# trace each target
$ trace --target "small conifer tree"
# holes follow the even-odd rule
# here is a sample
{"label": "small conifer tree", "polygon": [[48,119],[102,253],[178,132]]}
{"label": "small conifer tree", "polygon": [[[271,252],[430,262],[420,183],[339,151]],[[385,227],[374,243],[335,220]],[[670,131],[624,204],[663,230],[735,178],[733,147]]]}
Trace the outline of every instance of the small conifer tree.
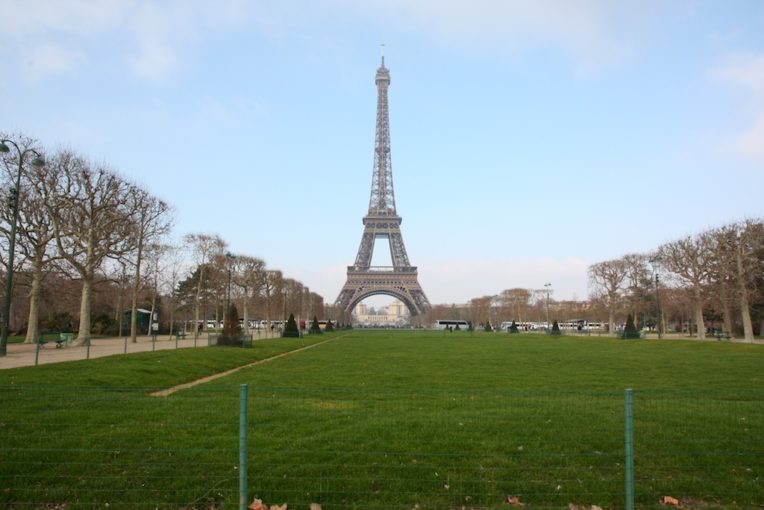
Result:
{"label": "small conifer tree", "polygon": [[326,325],[325,327],[325,331],[328,332],[332,332],[334,331],[334,327],[332,321],[330,320],[328,320]]}
{"label": "small conifer tree", "polygon": [[282,333],[282,337],[300,337],[300,333],[296,322],[293,314],[290,314],[284,329]]}
{"label": "small conifer tree", "polygon": [[517,325],[515,321],[513,320],[509,328],[509,333],[519,333],[519,330]]}
{"label": "small conifer tree", "polygon": [[553,335],[557,336],[561,335],[561,333],[558,322],[556,319],[553,323],[553,325],[550,334]]}
{"label": "small conifer tree", "polygon": [[636,339],[640,337],[640,334],[635,325],[633,317],[631,314],[628,314],[626,323],[622,335],[622,339]]}
{"label": "small conifer tree", "polygon": [[314,317],[309,330],[309,334],[322,334],[317,317],[315,315]]}
{"label": "small conifer tree", "polygon": [[239,323],[238,311],[235,305],[231,303],[225,314],[224,319],[223,328],[218,343],[221,345],[241,345],[241,327]]}
{"label": "small conifer tree", "polygon": [[486,321],[484,328],[485,331],[488,332],[492,332],[493,330],[490,321]]}

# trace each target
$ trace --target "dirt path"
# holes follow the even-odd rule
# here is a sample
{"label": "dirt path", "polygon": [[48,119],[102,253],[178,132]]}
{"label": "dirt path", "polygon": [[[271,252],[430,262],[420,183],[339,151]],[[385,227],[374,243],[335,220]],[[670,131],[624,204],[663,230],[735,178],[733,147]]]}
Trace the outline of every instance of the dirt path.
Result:
{"label": "dirt path", "polygon": [[279,358],[317,347],[337,338],[337,337],[325,340],[321,342],[276,355],[251,363],[193,381],[175,386],[167,389],[151,393],[151,396],[163,397],[168,396],[179,391],[186,389],[215,380],[219,378],[225,377],[240,370],[263,364]]}

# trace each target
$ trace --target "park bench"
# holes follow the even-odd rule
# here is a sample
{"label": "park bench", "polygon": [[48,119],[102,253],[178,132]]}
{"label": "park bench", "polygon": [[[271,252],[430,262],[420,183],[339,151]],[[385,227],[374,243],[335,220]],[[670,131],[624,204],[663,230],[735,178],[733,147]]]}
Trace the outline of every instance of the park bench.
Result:
{"label": "park bench", "polygon": [[720,341],[728,341],[732,338],[731,337],[730,333],[721,331],[716,331],[713,333],[717,340]]}
{"label": "park bench", "polygon": [[60,333],[58,337],[58,338],[55,339],[56,344],[56,348],[62,348],[62,346],[68,345],[68,343],[74,339],[74,334],[72,333]]}

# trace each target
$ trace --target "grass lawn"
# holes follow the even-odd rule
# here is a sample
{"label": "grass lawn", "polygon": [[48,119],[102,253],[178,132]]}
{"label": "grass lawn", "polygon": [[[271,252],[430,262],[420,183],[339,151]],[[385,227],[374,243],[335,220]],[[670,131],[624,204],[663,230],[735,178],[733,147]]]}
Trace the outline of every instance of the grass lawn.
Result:
{"label": "grass lawn", "polygon": [[[306,339],[257,341],[252,349],[219,348],[164,351],[0,371],[0,505],[11,508],[236,508],[237,494],[239,384],[249,384],[249,497],[259,496],[267,503],[307,509],[312,501],[325,508],[511,508],[505,498],[515,496],[530,509],[567,508],[569,503],[623,509],[624,388],[634,388],[635,468],[637,508],[659,508],[662,495],[684,499],[685,508],[761,509],[764,499],[764,346],[690,341],[622,341],[602,338],[417,331],[360,331]],[[329,338],[330,342],[167,397],[150,397],[151,391],[182,383]]]}

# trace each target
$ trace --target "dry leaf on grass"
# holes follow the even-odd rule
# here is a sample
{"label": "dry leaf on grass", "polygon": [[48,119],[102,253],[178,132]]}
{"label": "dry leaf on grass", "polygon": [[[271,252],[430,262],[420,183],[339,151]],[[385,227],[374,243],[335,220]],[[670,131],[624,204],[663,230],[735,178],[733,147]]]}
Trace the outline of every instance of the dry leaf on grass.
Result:
{"label": "dry leaf on grass", "polygon": [[505,500],[505,502],[512,506],[524,507],[526,505],[520,501],[519,497],[513,496],[508,496]]}
{"label": "dry leaf on grass", "polygon": [[311,503],[309,508],[311,509],[309,510],[322,510],[322,508],[320,504],[316,503]]}
{"label": "dry leaf on grass", "polygon": [[250,504],[248,508],[251,510],[267,510],[267,506],[263,505],[262,500],[258,499],[255,499],[252,504]]}
{"label": "dry leaf on grass", "polygon": [[270,510],[287,510],[287,503],[282,504],[284,505],[274,505],[270,506]]}
{"label": "dry leaf on grass", "polygon": [[670,496],[664,496],[660,498],[660,503],[664,505],[676,506],[677,507],[681,506],[681,504],[679,500]]}

